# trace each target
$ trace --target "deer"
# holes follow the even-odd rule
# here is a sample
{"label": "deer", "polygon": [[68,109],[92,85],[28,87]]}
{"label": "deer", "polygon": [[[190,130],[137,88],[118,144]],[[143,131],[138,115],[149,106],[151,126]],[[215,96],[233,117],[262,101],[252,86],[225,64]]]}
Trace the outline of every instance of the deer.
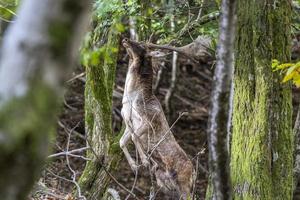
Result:
{"label": "deer", "polygon": [[153,74],[155,73],[151,63],[152,58],[157,54],[152,52],[145,45],[125,38],[121,41],[129,56],[129,64],[125,82],[121,113],[125,124],[125,130],[119,142],[119,143],[132,170],[136,172],[139,167],[128,151],[127,144],[132,141],[136,149],[141,160],[142,166],[149,167],[150,171],[155,175],[157,185],[165,191],[174,191],[177,195],[178,199],[188,199],[191,194],[191,189],[194,179],[194,169],[191,161],[185,152],[176,141],[167,120],[162,107],[159,101],[152,91]]}

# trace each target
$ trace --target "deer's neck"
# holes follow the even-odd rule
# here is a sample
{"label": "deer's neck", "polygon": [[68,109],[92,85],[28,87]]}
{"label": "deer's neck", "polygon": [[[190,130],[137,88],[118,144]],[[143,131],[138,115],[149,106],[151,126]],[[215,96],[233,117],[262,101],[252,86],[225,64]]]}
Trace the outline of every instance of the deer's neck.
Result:
{"label": "deer's neck", "polygon": [[142,93],[146,97],[152,95],[152,79],[153,75],[152,72],[147,68],[151,68],[152,71],[151,65],[149,66],[145,66],[146,63],[142,62],[142,60],[133,60],[130,62],[128,71],[126,77],[125,85],[124,90],[124,95],[126,94],[127,96],[131,94],[131,93],[135,93],[137,92]]}

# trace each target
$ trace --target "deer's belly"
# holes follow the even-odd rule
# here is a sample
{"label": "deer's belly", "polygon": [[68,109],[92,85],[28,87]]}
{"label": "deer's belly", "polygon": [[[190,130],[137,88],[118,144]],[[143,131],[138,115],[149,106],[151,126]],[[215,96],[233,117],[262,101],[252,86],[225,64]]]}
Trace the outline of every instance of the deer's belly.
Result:
{"label": "deer's belly", "polygon": [[137,129],[140,125],[142,120],[140,114],[137,112],[136,107],[136,106],[127,104],[129,105],[123,105],[121,112],[124,122],[125,120],[126,125],[129,125],[131,129]]}

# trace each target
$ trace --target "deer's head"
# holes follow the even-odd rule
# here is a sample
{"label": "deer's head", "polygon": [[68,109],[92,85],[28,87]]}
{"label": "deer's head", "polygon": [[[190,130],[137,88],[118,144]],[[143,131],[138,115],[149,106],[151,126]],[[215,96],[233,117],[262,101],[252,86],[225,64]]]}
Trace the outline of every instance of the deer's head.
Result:
{"label": "deer's head", "polygon": [[126,38],[122,41],[123,46],[127,49],[126,50],[129,55],[131,61],[136,60],[138,60],[147,65],[152,67],[153,72],[156,73],[159,68],[160,67],[162,62],[164,62],[164,59],[167,54],[163,52],[159,51],[151,51],[145,44],[130,40]]}
{"label": "deer's head", "polygon": [[130,40],[126,38],[124,39],[123,39],[122,43],[126,50],[131,60],[137,60],[143,58],[146,53],[145,47],[137,42]]}

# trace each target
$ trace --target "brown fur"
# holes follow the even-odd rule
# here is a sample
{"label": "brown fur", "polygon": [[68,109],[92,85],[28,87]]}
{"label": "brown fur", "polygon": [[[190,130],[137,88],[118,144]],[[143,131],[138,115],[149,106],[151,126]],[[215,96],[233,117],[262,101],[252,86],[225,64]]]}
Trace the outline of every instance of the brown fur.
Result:
{"label": "brown fur", "polygon": [[137,149],[143,165],[146,166],[153,164],[152,170],[155,174],[158,185],[168,191],[175,191],[178,195],[178,199],[186,199],[190,195],[193,179],[193,165],[184,151],[177,143],[171,131],[159,101],[152,92],[152,88],[153,70],[151,64],[151,55],[146,48],[138,43],[126,39],[122,41],[130,57],[129,66],[124,90],[122,114],[126,127],[126,129],[120,141],[120,145],[130,165],[134,171],[137,170],[137,166],[127,150],[126,145],[131,138]]}

